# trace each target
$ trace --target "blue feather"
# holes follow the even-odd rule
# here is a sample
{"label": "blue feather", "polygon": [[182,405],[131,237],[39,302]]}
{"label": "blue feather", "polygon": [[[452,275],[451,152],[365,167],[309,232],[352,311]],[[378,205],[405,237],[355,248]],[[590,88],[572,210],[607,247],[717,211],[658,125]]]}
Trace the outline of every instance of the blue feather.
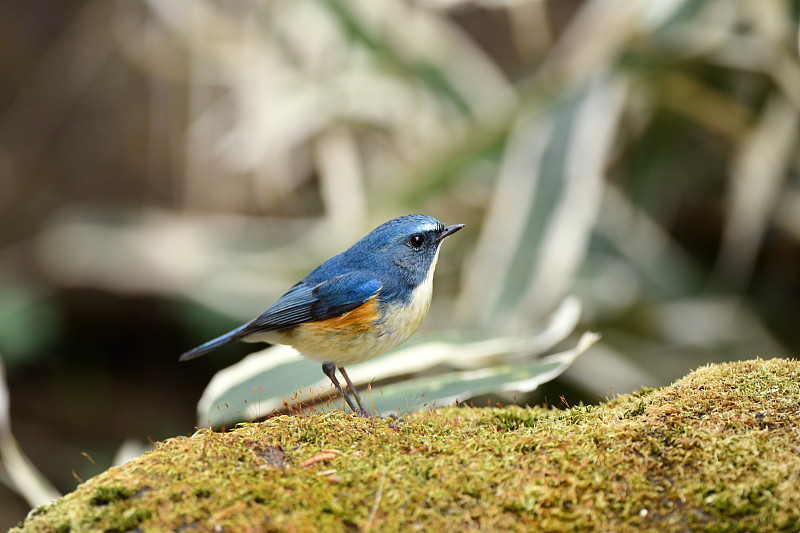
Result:
{"label": "blue feather", "polygon": [[314,285],[309,284],[310,275],[293,287],[261,315],[248,323],[189,351],[181,355],[179,361],[185,361],[198,357],[223,346],[242,340],[251,335],[271,331],[289,328],[306,322],[324,320],[338,316],[357,308],[376,295],[381,288],[380,281],[362,272],[349,272]]}
{"label": "blue feather", "polygon": [[179,361],[186,361],[203,355],[219,348],[236,342],[241,339],[241,333],[248,325],[244,325],[240,327],[220,336],[190,350],[180,356]]}
{"label": "blue feather", "polygon": [[246,325],[240,335],[240,339],[250,334],[287,328],[311,321],[326,320],[343,314],[358,307],[377,294],[381,287],[380,281],[362,272],[354,271],[333,277],[314,285],[309,284],[310,275],[296,285],[261,315]]}

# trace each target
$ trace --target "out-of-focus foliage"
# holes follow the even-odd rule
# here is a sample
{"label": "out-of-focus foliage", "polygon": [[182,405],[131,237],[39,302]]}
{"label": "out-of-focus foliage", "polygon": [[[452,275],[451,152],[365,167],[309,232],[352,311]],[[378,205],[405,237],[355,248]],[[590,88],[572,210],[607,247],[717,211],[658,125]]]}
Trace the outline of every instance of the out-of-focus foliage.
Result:
{"label": "out-of-focus foliage", "polygon": [[[187,329],[178,347],[164,334],[164,360],[257,314],[307,271],[383,221],[406,212],[422,212],[468,228],[446,244],[439,262],[434,303],[420,338],[445,328],[480,338],[528,334],[571,294],[582,300],[583,314],[576,330],[599,330],[604,339],[570,367],[561,380],[590,398],[666,382],[707,361],[792,354],[800,342],[800,247],[798,6],[787,0],[627,0],[399,1],[288,0],[223,2],[206,0],[87,0],[55,3],[9,2],[0,7],[0,229],[0,294],[13,296],[0,304],[0,343],[13,381],[15,367],[56,354],[74,321],[63,295],[87,291],[171,301],[172,316]],[[127,323],[102,326],[109,336],[136,337]]]}
{"label": "out-of-focus foliage", "polygon": [[60,496],[58,492],[44,476],[39,472],[22,451],[11,430],[11,425],[9,407],[9,395],[5,383],[5,372],[3,363],[0,358],[0,460],[6,482],[16,491],[33,507],[48,503]]}

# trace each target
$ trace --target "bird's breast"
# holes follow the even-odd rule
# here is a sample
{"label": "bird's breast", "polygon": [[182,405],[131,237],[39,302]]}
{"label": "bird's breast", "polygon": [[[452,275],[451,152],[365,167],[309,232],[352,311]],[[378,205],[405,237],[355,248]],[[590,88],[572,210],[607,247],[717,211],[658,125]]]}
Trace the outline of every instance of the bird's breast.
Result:
{"label": "bird's breast", "polygon": [[414,288],[406,301],[391,302],[385,304],[382,327],[388,332],[397,336],[401,339],[398,343],[404,341],[420,327],[427,315],[432,298],[433,286],[433,267],[431,267],[427,276],[418,286]]}

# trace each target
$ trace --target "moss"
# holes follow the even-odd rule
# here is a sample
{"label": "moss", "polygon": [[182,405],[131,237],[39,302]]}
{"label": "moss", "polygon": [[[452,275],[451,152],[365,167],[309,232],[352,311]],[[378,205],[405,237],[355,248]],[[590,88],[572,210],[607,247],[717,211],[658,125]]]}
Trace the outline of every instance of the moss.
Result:
{"label": "moss", "polygon": [[130,497],[132,491],[123,487],[117,487],[99,486],[89,500],[89,505],[97,506],[106,505],[113,502],[126,499]]}
{"label": "moss", "polygon": [[270,419],[262,424],[244,424],[225,434],[206,430],[160,443],[148,454],[98,475],[52,505],[36,510],[16,531],[76,531],[177,530],[344,531],[349,529],[384,531],[446,530],[563,531],[797,531],[800,527],[800,364],[785,360],[755,361],[703,367],[670,386],[619,397],[598,406],[576,406],[563,411],[539,408],[447,408],[411,415],[396,429],[381,420],[365,420],[337,412]]}
{"label": "moss", "polygon": [[[206,498],[212,496],[213,490],[207,487],[200,487],[194,489],[193,494],[198,498]],[[178,501],[181,499],[179,498],[173,501]],[[177,496],[176,494],[172,496]]]}
{"label": "moss", "polygon": [[104,531],[116,531],[123,532],[132,530],[145,521],[151,518],[154,514],[148,509],[132,509],[127,509]]}

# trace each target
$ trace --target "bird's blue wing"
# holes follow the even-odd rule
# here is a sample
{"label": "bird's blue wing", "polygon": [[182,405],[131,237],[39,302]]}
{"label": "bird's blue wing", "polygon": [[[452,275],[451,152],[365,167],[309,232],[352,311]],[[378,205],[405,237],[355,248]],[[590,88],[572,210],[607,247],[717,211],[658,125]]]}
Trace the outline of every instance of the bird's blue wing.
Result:
{"label": "bird's blue wing", "polygon": [[267,310],[249,323],[212,340],[185,353],[180,357],[181,361],[192,359],[226,345],[236,342],[256,333],[284,329],[304,323],[334,318],[359,307],[375,296],[382,286],[380,281],[362,272],[356,271],[336,276],[315,284],[308,277],[294,286]]}
{"label": "bird's blue wing", "polygon": [[355,271],[333,277],[315,285],[310,284],[306,281],[299,282],[261,315],[246,325],[240,336],[246,336],[252,333],[282,329],[298,325],[306,322],[324,320],[338,316],[361,306],[378,293],[382,286],[380,281],[362,272]]}

